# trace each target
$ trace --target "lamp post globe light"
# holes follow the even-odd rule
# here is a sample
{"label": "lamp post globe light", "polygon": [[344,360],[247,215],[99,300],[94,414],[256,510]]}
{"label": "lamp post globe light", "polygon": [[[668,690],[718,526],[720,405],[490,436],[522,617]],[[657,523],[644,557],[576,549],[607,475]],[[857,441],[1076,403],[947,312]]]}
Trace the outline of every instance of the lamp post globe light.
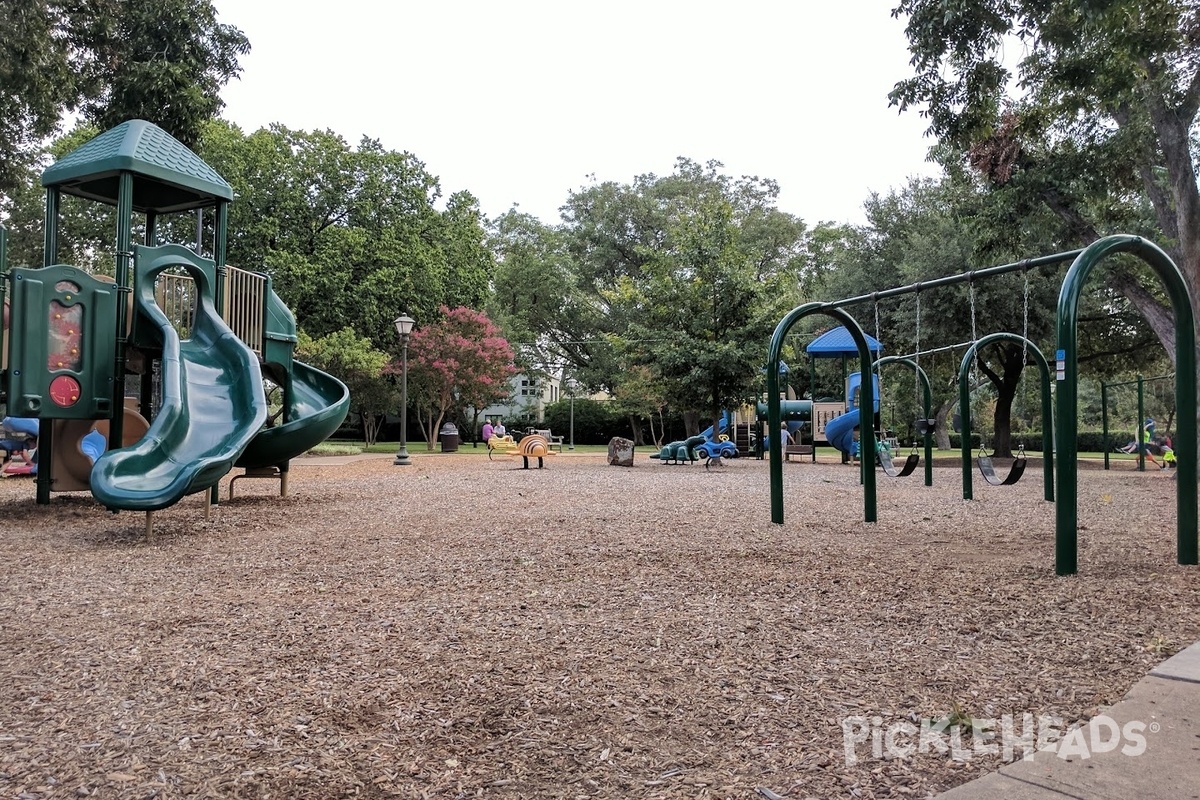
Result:
{"label": "lamp post globe light", "polygon": [[412,464],[407,448],[407,353],[408,341],[416,321],[405,313],[393,321],[402,345],[402,392],[400,413],[401,417],[401,432],[399,448],[392,464],[399,466],[406,466]]}

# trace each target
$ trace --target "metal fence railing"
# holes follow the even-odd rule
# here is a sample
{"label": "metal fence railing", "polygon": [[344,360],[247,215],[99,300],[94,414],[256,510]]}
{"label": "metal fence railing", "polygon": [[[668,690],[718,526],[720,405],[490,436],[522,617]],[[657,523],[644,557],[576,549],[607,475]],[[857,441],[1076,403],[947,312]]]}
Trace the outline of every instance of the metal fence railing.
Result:
{"label": "metal fence railing", "polygon": [[[265,314],[268,280],[265,275],[228,266],[222,301],[222,318],[230,328],[252,351],[261,356],[265,334]],[[195,284],[189,275],[165,272],[156,277],[155,298],[160,308],[183,340],[189,338],[194,319],[196,305]]]}
{"label": "metal fence railing", "polygon": [[268,283],[266,275],[228,266],[224,289],[223,319],[233,332],[253,351],[261,357],[265,334],[265,320],[266,296]]}
{"label": "metal fence railing", "polygon": [[157,276],[155,284],[155,298],[160,308],[171,323],[181,339],[189,338],[194,321],[196,302],[195,284],[191,277],[185,274],[168,273],[164,272]]}

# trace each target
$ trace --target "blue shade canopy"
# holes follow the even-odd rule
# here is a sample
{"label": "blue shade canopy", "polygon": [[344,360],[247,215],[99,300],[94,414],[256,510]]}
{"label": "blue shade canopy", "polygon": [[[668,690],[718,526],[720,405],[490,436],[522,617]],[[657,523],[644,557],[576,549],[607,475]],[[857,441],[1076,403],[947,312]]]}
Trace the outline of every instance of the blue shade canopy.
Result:
{"label": "blue shade canopy", "polygon": [[[846,327],[842,326],[826,332],[815,339],[806,347],[806,352],[815,357],[826,357],[849,356],[857,355],[858,351],[850,332]],[[864,332],[869,351],[875,354],[881,353],[883,348],[882,344],[870,335]]]}

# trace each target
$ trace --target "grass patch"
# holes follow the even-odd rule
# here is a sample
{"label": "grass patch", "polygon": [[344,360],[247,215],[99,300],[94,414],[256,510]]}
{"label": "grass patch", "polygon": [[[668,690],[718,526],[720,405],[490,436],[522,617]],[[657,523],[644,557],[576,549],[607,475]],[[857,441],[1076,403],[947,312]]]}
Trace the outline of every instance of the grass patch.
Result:
{"label": "grass patch", "polygon": [[357,455],[363,452],[363,445],[338,441],[325,441],[315,446],[308,451],[309,454],[323,456],[334,456]]}

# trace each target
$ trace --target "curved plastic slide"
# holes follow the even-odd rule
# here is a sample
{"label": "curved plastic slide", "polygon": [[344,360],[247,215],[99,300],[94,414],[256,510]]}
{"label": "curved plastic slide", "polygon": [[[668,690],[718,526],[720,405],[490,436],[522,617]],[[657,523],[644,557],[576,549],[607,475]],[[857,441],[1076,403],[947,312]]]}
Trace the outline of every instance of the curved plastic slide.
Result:
{"label": "curved plastic slide", "polygon": [[235,463],[237,467],[256,469],[280,464],[307,451],[333,434],[343,422],[349,410],[350,394],[347,386],[335,377],[302,362],[292,361],[291,390],[286,424],[261,429]]}
{"label": "curved plastic slide", "polygon": [[841,452],[851,455],[854,444],[853,430],[859,426],[859,409],[855,408],[829,421],[825,426],[825,436],[830,445]]}
{"label": "curved plastic slide", "polygon": [[188,271],[197,283],[198,302],[190,339],[183,343],[154,300],[154,274],[181,261],[165,259],[162,267],[139,274],[138,311],[162,334],[162,406],[145,436],[131,447],[110,450],[99,457],[91,473],[91,489],[96,499],[108,508],[151,511],[169,507],[187,495],[205,490],[216,484],[230,469],[264,423],[268,412],[257,356],[231,332],[216,312],[207,274],[188,265]]}
{"label": "curved plastic slide", "polygon": [[[718,435],[726,433],[728,426],[728,419],[723,415],[719,420],[719,428],[717,434]],[[714,435],[713,432],[713,426],[711,425],[703,431],[701,431],[699,435],[704,437],[707,440],[712,440]]]}

